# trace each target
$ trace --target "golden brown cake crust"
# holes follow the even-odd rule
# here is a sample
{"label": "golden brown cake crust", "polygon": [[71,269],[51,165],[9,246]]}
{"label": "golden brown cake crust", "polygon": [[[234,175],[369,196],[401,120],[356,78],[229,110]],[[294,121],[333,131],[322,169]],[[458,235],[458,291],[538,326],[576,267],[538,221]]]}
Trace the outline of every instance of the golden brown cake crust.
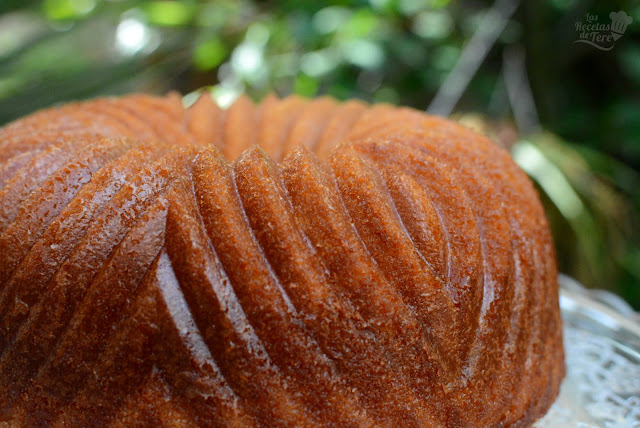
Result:
{"label": "golden brown cake crust", "polygon": [[550,408],[565,372],[554,252],[549,228],[534,187],[506,153],[485,138],[457,124],[410,109],[351,101],[269,97],[257,105],[244,96],[224,111],[206,94],[186,109],[174,93],[166,97],[138,95],[94,100],[43,110],[0,129],[0,426],[33,426],[400,427],[460,427],[529,426]]}

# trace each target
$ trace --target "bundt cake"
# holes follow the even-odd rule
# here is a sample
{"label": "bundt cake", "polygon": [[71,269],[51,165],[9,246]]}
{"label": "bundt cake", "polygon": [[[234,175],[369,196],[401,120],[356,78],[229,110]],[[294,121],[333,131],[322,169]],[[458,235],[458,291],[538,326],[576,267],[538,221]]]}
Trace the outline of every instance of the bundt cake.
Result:
{"label": "bundt cake", "polygon": [[69,104],[38,112],[0,129],[0,427],[178,426],[229,427],[478,427],[529,426],[547,411],[556,396],[565,373],[554,252],[547,221],[533,185],[506,153],[483,137],[455,123],[406,108],[322,99],[268,97],[258,104],[243,96],[224,111],[206,93],[187,109],[175,93],[164,97],[137,95]]}

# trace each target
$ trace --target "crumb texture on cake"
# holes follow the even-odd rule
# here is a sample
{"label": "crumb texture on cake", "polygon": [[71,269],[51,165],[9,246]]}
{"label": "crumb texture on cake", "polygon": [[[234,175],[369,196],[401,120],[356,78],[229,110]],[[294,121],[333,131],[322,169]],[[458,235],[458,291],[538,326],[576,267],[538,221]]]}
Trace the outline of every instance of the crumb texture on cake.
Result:
{"label": "crumb texture on cake", "polygon": [[534,186],[504,150],[458,124],[411,109],[326,98],[268,97],[258,104],[243,96],[223,110],[206,94],[186,109],[176,94],[160,97],[136,95],[68,104],[38,112],[0,129],[0,427],[156,426],[267,427],[461,427],[528,426],[545,413],[557,395],[564,368],[554,249],[548,225]]}

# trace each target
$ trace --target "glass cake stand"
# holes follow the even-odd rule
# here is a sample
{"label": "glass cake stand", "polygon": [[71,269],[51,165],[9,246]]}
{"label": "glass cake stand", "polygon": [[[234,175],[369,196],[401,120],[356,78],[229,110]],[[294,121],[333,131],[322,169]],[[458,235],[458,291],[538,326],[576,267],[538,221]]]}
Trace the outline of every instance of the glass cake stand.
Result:
{"label": "glass cake stand", "polygon": [[535,424],[536,428],[559,427],[591,428],[595,427],[618,428],[640,428],[640,315],[617,296],[602,290],[588,290],[571,278],[560,274],[560,305],[562,310],[567,373],[558,398],[546,416]]}

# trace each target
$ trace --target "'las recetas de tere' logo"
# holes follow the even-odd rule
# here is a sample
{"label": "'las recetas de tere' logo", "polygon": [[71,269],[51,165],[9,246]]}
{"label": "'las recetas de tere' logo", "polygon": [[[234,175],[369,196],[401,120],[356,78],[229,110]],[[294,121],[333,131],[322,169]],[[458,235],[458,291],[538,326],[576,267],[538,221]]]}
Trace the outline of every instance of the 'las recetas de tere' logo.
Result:
{"label": "'las recetas de tere' logo", "polygon": [[579,38],[573,43],[583,43],[588,44],[600,50],[609,51],[615,46],[616,41],[622,37],[626,30],[628,25],[634,20],[623,11],[609,13],[610,23],[601,23],[598,19],[598,15],[587,13],[584,21],[578,21],[575,23],[576,31],[579,32]]}

